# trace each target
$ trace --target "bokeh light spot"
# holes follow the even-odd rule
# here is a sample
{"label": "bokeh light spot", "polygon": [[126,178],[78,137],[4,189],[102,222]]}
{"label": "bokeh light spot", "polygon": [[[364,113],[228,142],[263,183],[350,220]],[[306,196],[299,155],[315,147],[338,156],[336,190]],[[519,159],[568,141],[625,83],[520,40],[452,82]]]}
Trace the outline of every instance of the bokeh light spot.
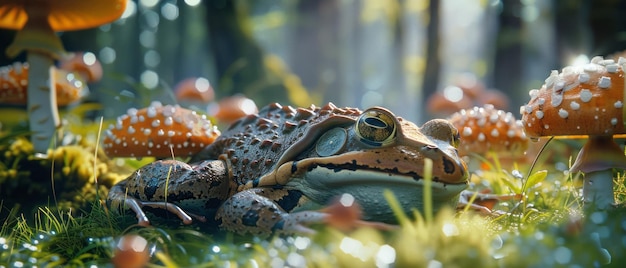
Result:
{"label": "bokeh light spot", "polygon": [[188,5],[193,7],[199,5],[201,2],[201,0],[185,0],[184,2]]}
{"label": "bokeh light spot", "polygon": [[161,8],[161,15],[166,19],[172,21],[178,18],[179,14],[179,10],[177,6],[171,3],[165,3]]}
{"label": "bokeh light spot", "polygon": [[148,69],[141,74],[140,79],[141,83],[147,88],[150,89],[155,89],[159,82],[159,78],[157,73]]}
{"label": "bokeh light spot", "polygon": [[444,97],[448,100],[452,102],[459,102],[463,97],[463,93],[462,89],[456,86],[449,86],[445,88],[444,87],[443,93]]}
{"label": "bokeh light spot", "polygon": [[83,54],[83,62],[88,65],[92,65],[96,63],[96,58],[95,54],[90,52],[87,52]]}
{"label": "bokeh light spot", "polygon": [[110,64],[114,62],[116,58],[116,52],[113,48],[109,47],[105,47],[101,49],[99,53],[99,57],[102,63],[106,64]]}

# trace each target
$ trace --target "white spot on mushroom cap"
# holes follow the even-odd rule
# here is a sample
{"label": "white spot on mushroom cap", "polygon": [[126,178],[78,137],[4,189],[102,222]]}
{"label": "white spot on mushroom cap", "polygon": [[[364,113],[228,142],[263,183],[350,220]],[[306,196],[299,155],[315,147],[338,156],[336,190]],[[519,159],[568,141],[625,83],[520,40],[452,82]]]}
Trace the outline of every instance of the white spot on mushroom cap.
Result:
{"label": "white spot on mushroom cap", "polygon": [[545,79],[545,85],[547,88],[551,87],[558,77],[558,71],[556,70],[552,70],[548,78]]}
{"label": "white spot on mushroom cap", "polygon": [[598,87],[603,88],[609,88],[611,84],[611,80],[610,77],[602,76],[599,81],[598,83]]}
{"label": "white spot on mushroom cap", "polygon": [[576,110],[575,111],[580,109],[580,104],[578,102],[574,101],[570,102],[570,107],[572,110]]}
{"label": "white spot on mushroom cap", "polygon": [[468,136],[472,135],[472,129],[470,127],[466,126],[464,127],[462,132],[463,136]]}
{"label": "white spot on mushroom cap", "polygon": [[617,125],[618,121],[618,119],[616,118],[611,118],[610,122],[612,126],[613,124],[613,126]]}
{"label": "white spot on mushroom cap", "polygon": [[565,110],[561,108],[562,109],[559,109],[558,113],[560,117],[566,119],[568,117],[569,113]]}
{"label": "white spot on mushroom cap", "polygon": [[479,133],[478,136],[478,141],[481,141],[482,142],[486,140],[486,138],[484,134],[483,133]]}
{"label": "white spot on mushroom cap", "polygon": [[535,114],[535,115],[537,118],[538,119],[542,119],[544,117],[544,113],[541,111],[537,111]]}
{"label": "white spot on mushroom cap", "polygon": [[553,107],[557,107],[558,106],[562,103],[563,99],[563,97],[562,93],[557,93],[553,91],[552,97],[551,100],[551,104]]}
{"label": "white spot on mushroom cap", "polygon": [[507,137],[509,138],[513,138],[515,135],[515,131],[513,129],[509,129],[507,132]]}
{"label": "white spot on mushroom cap", "polygon": [[539,105],[543,105],[545,102],[545,98],[539,98],[538,97],[537,102]]}
{"label": "white spot on mushroom cap", "polygon": [[497,129],[495,127],[490,133],[491,136],[494,137],[498,137],[499,135],[499,133]]}
{"label": "white spot on mushroom cap", "polygon": [[592,97],[592,95],[591,91],[587,89],[582,89],[580,93],[580,98],[582,102],[586,102],[585,103],[590,101]]}
{"label": "white spot on mushroom cap", "polygon": [[618,109],[623,107],[623,103],[622,102],[618,100],[618,101],[615,102],[614,105],[615,108],[619,108]]}
{"label": "white spot on mushroom cap", "polygon": [[585,73],[581,73],[580,75],[579,73],[578,80],[580,83],[584,83],[588,82],[590,78],[589,74]]}
{"label": "white spot on mushroom cap", "polygon": [[173,118],[171,116],[167,116],[164,120],[164,125],[167,126],[172,126],[174,122]]}
{"label": "white spot on mushroom cap", "polygon": [[618,65],[613,63],[614,64],[610,64],[606,66],[607,72],[612,73],[616,73],[618,70]]}
{"label": "white spot on mushroom cap", "polygon": [[156,107],[150,106],[149,106],[146,111],[146,114],[148,118],[153,118],[157,116],[157,112]]}

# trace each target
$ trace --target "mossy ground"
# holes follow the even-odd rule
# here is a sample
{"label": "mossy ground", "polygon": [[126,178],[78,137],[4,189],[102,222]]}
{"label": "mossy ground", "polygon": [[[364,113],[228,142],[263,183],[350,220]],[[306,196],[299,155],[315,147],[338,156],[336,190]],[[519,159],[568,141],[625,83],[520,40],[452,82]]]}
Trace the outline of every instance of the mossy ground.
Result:
{"label": "mossy ground", "polygon": [[[1,171],[2,211],[3,224],[0,230],[0,267],[111,265],[117,238],[133,232],[147,239],[151,252],[150,267],[222,267],[226,266],[263,267],[269,266],[312,267],[568,267],[617,266],[626,260],[626,208],[621,207],[607,211],[580,211],[580,178],[560,172],[554,159],[539,161],[533,172],[518,172],[529,169],[527,165],[505,165],[496,160],[489,161],[484,170],[472,175],[472,188],[477,191],[488,187],[495,194],[523,194],[523,199],[501,202],[495,208],[504,212],[501,216],[480,216],[475,213],[444,210],[436,215],[398,215],[401,223],[397,230],[381,231],[363,227],[346,232],[327,226],[315,226],[318,234],[310,236],[292,236],[268,238],[244,237],[207,229],[200,225],[182,226],[174,217],[158,219],[151,228],[136,226],[134,216],[112,214],[101,203],[108,187],[145,162],[128,162],[120,166],[95,151],[94,143],[79,141],[67,146],[62,146],[52,152],[54,162],[32,159],[25,138],[2,139]],[[625,177],[616,172],[615,181],[616,200],[622,203],[626,201]],[[24,205],[15,209],[9,202],[19,201],[22,196],[43,196],[24,211]],[[50,190],[51,180],[55,182],[55,193]],[[393,206],[394,196],[385,197]],[[569,155],[555,161],[567,162]],[[93,182],[96,177],[99,183],[97,188]],[[39,176],[45,177],[40,181],[33,181]]]}

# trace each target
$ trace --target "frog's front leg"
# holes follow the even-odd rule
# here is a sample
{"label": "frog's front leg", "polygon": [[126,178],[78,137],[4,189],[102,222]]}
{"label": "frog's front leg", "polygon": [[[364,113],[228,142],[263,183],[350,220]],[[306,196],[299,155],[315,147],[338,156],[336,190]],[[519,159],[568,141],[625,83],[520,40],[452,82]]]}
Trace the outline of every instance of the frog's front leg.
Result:
{"label": "frog's front leg", "polygon": [[129,208],[137,215],[139,225],[148,225],[149,221],[142,208],[146,206],[166,210],[176,215],[186,224],[190,224],[193,218],[204,221],[204,216],[190,213],[187,210],[196,210],[202,212],[217,208],[236,188],[228,178],[225,164],[222,160],[206,161],[191,165],[175,160],[160,160],[147,165],[134,172],[130,177],[111,188],[107,200],[111,208]]}
{"label": "frog's front leg", "polygon": [[224,202],[217,212],[216,219],[221,222],[221,228],[236,232],[241,234],[248,233],[259,235],[266,235],[272,233],[313,233],[315,232],[306,226],[314,223],[323,223],[328,216],[327,213],[319,211],[303,211],[291,213],[287,212],[279,203],[292,207],[297,204],[299,198],[304,198],[300,192],[283,189],[259,188],[254,188],[241,191]]}

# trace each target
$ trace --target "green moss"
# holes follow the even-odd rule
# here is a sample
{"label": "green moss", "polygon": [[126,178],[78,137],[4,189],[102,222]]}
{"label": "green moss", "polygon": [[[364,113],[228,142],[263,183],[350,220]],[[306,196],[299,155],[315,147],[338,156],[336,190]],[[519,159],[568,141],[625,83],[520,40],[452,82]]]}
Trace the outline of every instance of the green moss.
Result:
{"label": "green moss", "polygon": [[[617,267],[626,260],[626,208],[621,207],[607,211],[580,211],[579,178],[554,169],[533,172],[529,175],[507,169],[498,163],[491,164],[491,169],[478,172],[472,176],[472,190],[490,189],[496,194],[521,194],[521,199],[501,202],[494,208],[503,212],[500,216],[484,217],[470,212],[456,213],[451,210],[443,210],[429,218],[418,214],[411,218],[399,214],[401,224],[397,230],[386,231],[364,228],[343,232],[328,226],[314,226],[319,233],[312,236],[291,236],[262,239],[212,231],[199,224],[184,227],[175,217],[152,221],[156,226],[148,227],[137,226],[135,216],[110,214],[101,204],[108,188],[131,170],[152,160],[126,162],[120,167],[99,153],[94,160],[94,146],[84,141],[51,151],[49,160],[31,159],[28,140],[17,138],[0,146],[4,153],[0,158],[0,173],[4,176],[0,185],[4,201],[2,207],[14,207],[6,200],[18,200],[23,193],[37,193],[44,197],[37,204],[51,204],[49,197],[56,196],[59,206],[39,209],[32,220],[18,215],[25,209],[1,210],[8,215],[0,232],[0,263],[46,266],[72,266],[107,265],[115,254],[116,240],[125,234],[138,234],[147,239],[152,256],[150,262],[153,267],[222,266],[248,266],[373,267],[377,266],[416,267],[436,266],[451,267],[590,267],[603,265]],[[616,201],[626,202],[626,188],[624,176],[616,173],[615,182]],[[55,186],[55,192],[50,191],[52,180]],[[517,171],[529,168],[513,166]],[[93,184],[98,177],[98,188]]]}
{"label": "green moss", "polygon": [[[8,208],[18,206],[29,220],[33,216],[39,206],[57,206],[59,209],[77,211],[89,209],[92,202],[96,200],[97,194],[105,196],[109,188],[118,181],[122,180],[125,176],[115,171],[115,165],[101,153],[97,153],[98,159],[94,157],[95,144],[84,141],[78,141],[75,145],[61,146],[53,150],[49,150],[47,158],[43,159],[36,158],[33,154],[33,147],[25,137],[21,136],[13,139],[7,139],[5,144],[0,144],[0,174],[0,195],[4,206]],[[7,216],[6,210],[0,210],[0,216]]]}

